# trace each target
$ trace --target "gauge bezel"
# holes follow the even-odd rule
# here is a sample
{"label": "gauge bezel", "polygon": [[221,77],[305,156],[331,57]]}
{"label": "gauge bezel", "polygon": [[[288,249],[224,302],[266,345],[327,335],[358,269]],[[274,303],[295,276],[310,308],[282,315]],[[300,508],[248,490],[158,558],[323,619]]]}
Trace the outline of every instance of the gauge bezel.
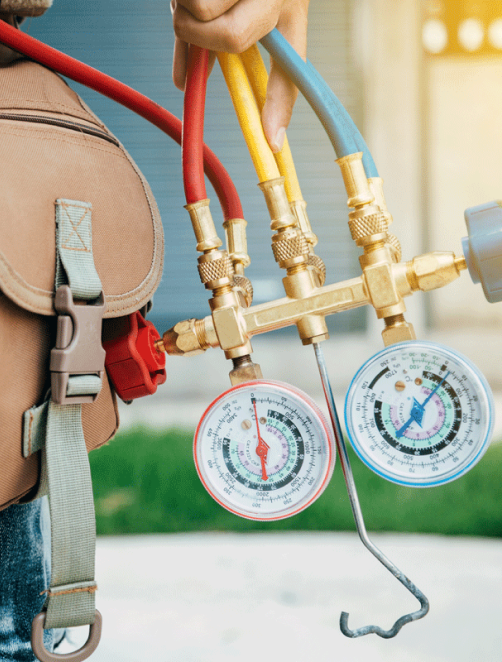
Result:
{"label": "gauge bezel", "polygon": [[[200,420],[194,436],[193,454],[197,472],[202,483],[207,491],[217,503],[230,512],[243,518],[258,521],[274,521],[287,518],[297,514],[309,507],[325,490],[333,473],[336,455],[334,437],[331,427],[322,411],[309,395],[294,386],[280,381],[270,380],[253,380],[232,387],[220,395],[208,406]],[[287,396],[301,402],[303,407],[308,407],[310,410],[308,415],[316,419],[319,425],[320,429],[324,431],[323,450],[324,448],[322,470],[309,493],[297,502],[266,514],[249,509],[239,508],[232,501],[228,500],[214,484],[206,469],[202,458],[203,432],[209,417],[221,406],[222,402],[236,392],[247,389],[255,391],[263,387],[271,387],[282,392]]]}
{"label": "gauge bezel", "polygon": [[[389,481],[402,486],[423,488],[443,485],[459,478],[469,471],[482,457],[488,448],[493,431],[494,419],[494,402],[492,392],[487,380],[474,363],[458,351],[438,343],[427,341],[418,341],[412,340],[391,345],[376,353],[361,366],[352,380],[346,395],[344,415],[346,431],[352,447],[362,462],[378,475]],[[361,376],[366,373],[367,369],[392,353],[403,351],[413,351],[416,347],[416,351],[436,352],[463,365],[476,389],[477,396],[483,397],[488,421],[486,428],[476,445],[476,450],[467,462],[463,463],[456,469],[447,471],[443,475],[427,477],[419,477],[413,480],[407,480],[384,467],[374,459],[370,451],[365,448],[368,442],[365,436],[361,439],[354,421],[355,413],[351,409],[355,394],[360,387]]]}

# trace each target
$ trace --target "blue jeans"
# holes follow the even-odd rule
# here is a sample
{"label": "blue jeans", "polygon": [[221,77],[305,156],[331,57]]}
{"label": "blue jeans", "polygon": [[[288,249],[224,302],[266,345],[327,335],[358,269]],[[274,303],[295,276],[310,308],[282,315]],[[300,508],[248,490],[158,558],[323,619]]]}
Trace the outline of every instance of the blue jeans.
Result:
{"label": "blue jeans", "polygon": [[[0,662],[34,662],[36,659],[31,649],[31,624],[33,617],[41,611],[45,596],[41,594],[48,588],[50,579],[50,524],[47,498],[43,498],[25,505],[14,505],[0,512]],[[48,651],[53,651],[56,637],[60,639],[64,631],[46,630],[44,634],[44,643]]]}

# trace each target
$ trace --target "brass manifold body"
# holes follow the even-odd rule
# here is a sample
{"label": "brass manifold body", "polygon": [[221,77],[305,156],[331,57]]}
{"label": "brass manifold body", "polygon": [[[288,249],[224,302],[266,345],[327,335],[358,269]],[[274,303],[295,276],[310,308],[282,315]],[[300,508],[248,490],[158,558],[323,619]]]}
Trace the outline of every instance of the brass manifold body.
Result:
{"label": "brass manifold body", "polygon": [[[238,219],[226,223],[228,252],[220,249],[221,242],[217,237],[207,204],[187,205],[197,237],[201,278],[213,293],[210,303],[212,314],[200,320],[185,320],[166,331],[156,347],[173,355],[193,355],[212,347],[220,347],[248,378],[259,377],[250,360],[252,336],[296,324],[303,344],[307,345],[328,338],[325,316],[371,304],[385,324],[382,334],[385,345],[415,338],[412,325],[406,322],[404,298],[419,290],[428,291],[442,287],[455,280],[466,267],[465,259],[450,252],[434,252],[421,255],[407,262],[402,262],[399,241],[387,231],[392,218],[388,212],[383,193],[382,182],[379,178],[366,179],[361,152],[338,159],[348,196],[349,226],[352,237],[363,252],[359,259],[363,271],[359,277],[325,286],[317,268],[313,268],[311,231],[309,226],[298,222],[298,216],[286,200],[282,178],[260,184],[271,217],[272,243],[275,259],[287,271],[283,281],[286,297],[258,305],[249,305],[251,297],[243,295],[242,281],[244,268],[249,263],[244,236],[245,221]],[[233,232],[229,243],[228,230]]]}

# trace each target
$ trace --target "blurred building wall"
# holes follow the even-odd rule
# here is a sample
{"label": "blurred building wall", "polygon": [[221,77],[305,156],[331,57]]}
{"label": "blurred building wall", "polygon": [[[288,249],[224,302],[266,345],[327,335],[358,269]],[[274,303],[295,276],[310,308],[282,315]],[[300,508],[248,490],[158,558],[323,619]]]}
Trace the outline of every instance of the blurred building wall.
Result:
{"label": "blurred building wall", "polygon": [[[385,184],[388,206],[395,219],[393,231],[403,243],[403,257],[409,259],[420,252],[434,250],[462,253],[461,238],[467,234],[464,219],[464,209],[502,197],[502,123],[500,111],[502,99],[502,19],[502,1],[491,0],[355,0],[359,16],[357,24],[364,77],[364,124],[366,136]],[[474,285],[465,272],[455,283],[433,293],[415,295],[409,305],[411,322],[419,320],[440,330],[468,327],[475,329],[497,328],[502,320],[502,305],[487,304],[480,285]]]}

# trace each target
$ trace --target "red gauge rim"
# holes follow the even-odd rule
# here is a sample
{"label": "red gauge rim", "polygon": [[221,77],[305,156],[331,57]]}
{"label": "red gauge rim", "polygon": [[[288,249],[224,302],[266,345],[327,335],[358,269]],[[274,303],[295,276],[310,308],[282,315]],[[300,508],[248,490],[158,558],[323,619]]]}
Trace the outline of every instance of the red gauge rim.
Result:
{"label": "red gauge rim", "polygon": [[[335,453],[334,436],[330,426],[325,416],[317,404],[313,401],[311,397],[300,389],[284,382],[273,380],[253,380],[232,387],[218,396],[206,409],[199,422],[194,437],[193,453],[196,469],[199,477],[206,490],[217,503],[230,512],[246,519],[257,521],[276,521],[296,515],[311,505],[325,490],[333,473],[335,462]],[[281,513],[273,513],[266,516],[262,516],[233,508],[224,501],[214,489],[211,483],[206,477],[199,461],[198,450],[201,446],[200,439],[201,430],[208,415],[218,404],[222,400],[230,394],[246,388],[268,386],[278,387],[300,398],[309,404],[325,432],[327,450],[323,480],[308,500],[293,510]]]}

